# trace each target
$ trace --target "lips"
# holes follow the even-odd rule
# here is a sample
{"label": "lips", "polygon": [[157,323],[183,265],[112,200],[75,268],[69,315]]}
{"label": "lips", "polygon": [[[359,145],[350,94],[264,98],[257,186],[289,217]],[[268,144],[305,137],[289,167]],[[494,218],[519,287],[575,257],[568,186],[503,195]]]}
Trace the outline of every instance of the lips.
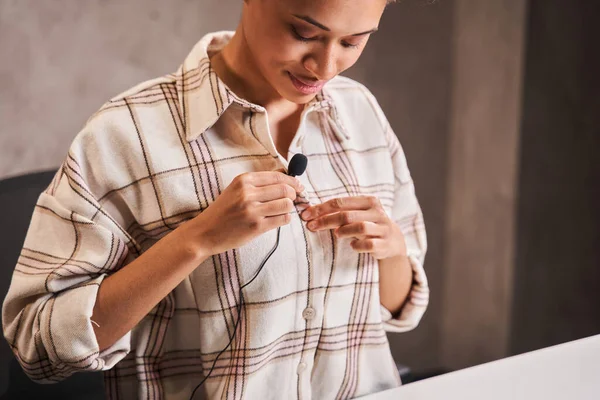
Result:
{"label": "lips", "polygon": [[319,92],[324,86],[325,82],[320,82],[314,83],[298,77],[289,72],[288,73],[291,81],[295,88],[300,92],[304,94],[314,94]]}
{"label": "lips", "polygon": [[323,82],[316,82],[318,83],[311,82],[311,79],[305,78],[292,74],[293,77],[297,79],[302,83],[307,86],[310,86],[315,87],[323,84],[321,83]]}

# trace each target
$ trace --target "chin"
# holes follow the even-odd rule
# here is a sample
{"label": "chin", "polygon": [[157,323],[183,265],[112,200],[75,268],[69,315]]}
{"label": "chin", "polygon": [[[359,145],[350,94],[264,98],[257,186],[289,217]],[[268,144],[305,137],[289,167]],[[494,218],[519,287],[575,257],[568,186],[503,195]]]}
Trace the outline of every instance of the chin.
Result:
{"label": "chin", "polygon": [[284,99],[290,102],[300,105],[306,104],[313,100],[316,95],[304,95],[296,92],[293,88],[291,89],[284,87],[278,86],[280,87],[275,87],[277,93]]}
{"label": "chin", "polygon": [[290,97],[286,97],[286,99],[297,104],[302,105],[306,104],[313,100],[314,99],[316,95],[296,95],[298,96]]}

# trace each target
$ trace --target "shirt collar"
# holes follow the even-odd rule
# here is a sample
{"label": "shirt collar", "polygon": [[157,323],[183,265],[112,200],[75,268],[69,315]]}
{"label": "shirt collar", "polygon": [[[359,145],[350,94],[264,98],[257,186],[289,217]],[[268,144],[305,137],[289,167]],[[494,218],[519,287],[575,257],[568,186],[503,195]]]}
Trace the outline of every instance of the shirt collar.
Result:
{"label": "shirt collar", "polygon": [[314,107],[315,111],[321,112],[321,114],[329,124],[339,141],[343,142],[350,139],[349,132],[345,127],[340,119],[336,105],[332,98],[327,92],[327,88],[325,86],[322,91],[306,106],[309,107]]}
{"label": "shirt collar", "polygon": [[[208,53],[221,50],[233,36],[234,31],[222,31],[207,34],[197,43],[181,65],[176,75],[176,80],[180,110],[184,123],[186,140],[190,142],[195,140],[203,133],[214,125],[232,103],[237,103],[242,106],[258,112],[264,112],[264,108],[244,100],[235,95],[221,80],[212,68]],[[349,139],[347,131],[342,124],[335,105],[325,89],[306,105],[309,111],[315,111],[322,112],[340,141]]]}
{"label": "shirt collar", "polygon": [[197,43],[181,65],[176,75],[176,80],[180,112],[184,122],[186,140],[190,142],[198,138],[198,136],[214,125],[219,118],[233,101],[231,93],[212,69],[208,54],[209,50],[218,50],[225,46],[234,33],[224,31],[207,34]]}

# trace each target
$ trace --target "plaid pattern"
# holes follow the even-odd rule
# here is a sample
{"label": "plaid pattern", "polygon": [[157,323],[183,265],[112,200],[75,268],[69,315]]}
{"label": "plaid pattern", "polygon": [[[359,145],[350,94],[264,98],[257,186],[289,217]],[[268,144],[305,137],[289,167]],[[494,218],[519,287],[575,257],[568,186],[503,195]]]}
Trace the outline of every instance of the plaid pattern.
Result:
{"label": "plaid pattern", "polygon": [[144,83],[106,103],[90,120],[74,140],[63,163],[51,184],[39,197],[3,310],[4,334],[26,373],[37,382],[56,382],[77,371],[104,371],[108,399],[188,399],[232,334],[237,315],[238,288],[250,279],[275,242],[276,230],[262,235],[244,246],[210,257],[153,309],[132,331],[100,354],[90,320],[98,288],[105,277],[128,264],[166,234],[207,208],[238,174],[245,172],[283,168],[297,151],[309,157],[307,172],[299,178],[307,190],[296,201],[297,211],[339,196],[376,195],[406,235],[414,277],[411,293],[400,314],[394,317],[379,302],[377,259],[352,251],[348,239],[336,239],[330,231],[310,232],[297,214],[281,230],[280,245],[256,280],[244,290],[245,301],[237,336],[195,398],[228,399],[347,399],[401,385],[390,351],[385,331],[402,332],[416,327],[428,303],[428,285],[422,266],[427,244],[423,220],[401,146],[373,96],[361,84],[338,76],[305,108],[300,126],[286,159],[279,155],[269,134],[266,110],[235,96],[212,71],[207,53],[220,49],[231,37],[231,32],[218,32],[203,37],[176,73]]}

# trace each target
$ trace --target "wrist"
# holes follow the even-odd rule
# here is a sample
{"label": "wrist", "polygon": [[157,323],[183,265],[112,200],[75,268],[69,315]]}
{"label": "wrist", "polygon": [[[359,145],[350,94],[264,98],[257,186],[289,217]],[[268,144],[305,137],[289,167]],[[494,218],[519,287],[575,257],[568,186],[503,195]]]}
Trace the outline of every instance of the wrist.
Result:
{"label": "wrist", "polygon": [[196,229],[193,223],[193,219],[181,225],[170,234],[173,245],[176,247],[192,261],[199,264],[209,257],[213,255],[206,246],[206,240],[203,240],[203,233]]}
{"label": "wrist", "polygon": [[397,260],[402,259],[408,259],[407,251],[408,251],[405,240],[404,235],[398,225],[394,223],[392,227],[394,234],[393,244],[394,242],[397,245],[393,246],[394,250],[390,255],[385,258],[387,259],[393,259]]}

